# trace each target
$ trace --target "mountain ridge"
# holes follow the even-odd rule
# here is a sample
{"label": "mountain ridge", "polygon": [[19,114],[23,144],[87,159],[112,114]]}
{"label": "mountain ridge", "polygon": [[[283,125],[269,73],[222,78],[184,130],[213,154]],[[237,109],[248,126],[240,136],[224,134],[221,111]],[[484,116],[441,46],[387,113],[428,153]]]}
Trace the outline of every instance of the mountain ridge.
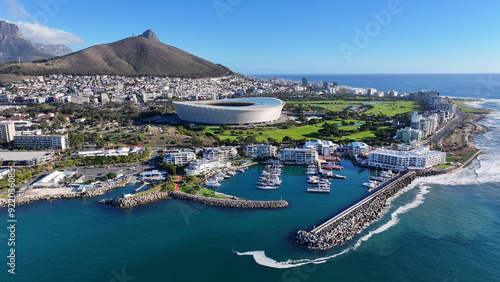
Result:
{"label": "mountain ridge", "polygon": [[34,64],[12,64],[3,68],[0,72],[27,75],[65,74],[70,75],[112,75],[135,76],[160,76],[197,78],[206,77],[218,77],[233,74],[228,68],[208,61],[175,47],[162,43],[151,29],[139,36],[129,37],[115,42],[96,45],[64,56],[42,61]]}

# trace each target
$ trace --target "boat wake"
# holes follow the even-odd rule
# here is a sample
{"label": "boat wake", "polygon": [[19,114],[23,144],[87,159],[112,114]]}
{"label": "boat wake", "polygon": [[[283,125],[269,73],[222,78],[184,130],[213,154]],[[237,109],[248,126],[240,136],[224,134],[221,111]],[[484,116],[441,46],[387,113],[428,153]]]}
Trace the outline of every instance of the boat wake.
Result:
{"label": "boat wake", "polygon": [[398,224],[399,222],[399,216],[417,207],[423,203],[425,199],[424,195],[429,192],[430,187],[425,185],[412,184],[394,196],[389,200],[389,204],[401,194],[418,186],[420,187],[420,191],[415,197],[413,201],[395,210],[391,215],[391,219],[386,223],[374,230],[368,232],[368,234],[362,237],[352,246],[345,249],[338,253],[320,258],[310,259],[289,260],[280,262],[266,256],[265,251],[253,251],[243,252],[233,251],[239,256],[252,256],[254,260],[257,264],[271,268],[282,269],[298,267],[308,264],[322,264],[335,258],[357,249],[362,245],[362,243],[367,241],[374,235],[379,234]]}

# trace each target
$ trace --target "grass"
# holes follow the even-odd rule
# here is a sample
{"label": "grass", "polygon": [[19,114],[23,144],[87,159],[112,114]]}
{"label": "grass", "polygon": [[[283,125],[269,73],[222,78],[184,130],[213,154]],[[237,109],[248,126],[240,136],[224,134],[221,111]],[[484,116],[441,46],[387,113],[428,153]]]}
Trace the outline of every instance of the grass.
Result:
{"label": "grass", "polygon": [[452,99],[452,103],[453,101],[461,111],[465,113],[472,113],[487,114],[491,112],[490,110],[484,109],[480,109],[471,107],[466,104],[468,102],[473,102],[478,100],[468,99]]}
{"label": "grass", "polygon": [[[244,130],[234,129],[229,129],[219,136],[223,140],[229,139],[230,141],[234,140],[238,137],[254,136],[257,141],[267,140],[269,137],[274,139],[280,141],[286,136],[290,137],[293,139],[317,139],[322,137],[317,134],[317,131],[321,129],[324,123],[324,122],[313,125],[297,126],[286,129],[280,129],[273,127],[269,127],[253,128]],[[354,139],[359,140],[366,137],[374,137],[373,132],[359,132],[343,137],[343,139]],[[346,131],[351,131],[359,128],[359,126],[350,125],[352,126],[347,126],[339,127],[339,129]],[[206,131],[212,133],[218,131],[219,127],[207,127]],[[336,120],[334,121],[328,121],[326,123],[341,124],[341,120]],[[363,121],[357,120],[345,120],[346,122],[363,123]],[[243,134],[238,134],[239,130],[243,132]],[[234,134],[230,133],[235,130]]]}
{"label": "grass", "polygon": [[305,109],[309,108],[310,110],[315,107],[322,108],[333,111],[341,111],[350,106],[361,106],[365,104],[370,103],[374,108],[365,112],[367,114],[377,114],[382,113],[386,115],[391,116],[402,113],[423,111],[422,107],[416,102],[412,101],[385,101],[385,100],[376,102],[368,100],[358,100],[354,101],[336,100],[333,101],[329,100],[323,101],[296,101],[286,102],[289,104],[297,104],[295,105],[303,104]]}
{"label": "grass", "polygon": [[442,165],[435,166],[435,168],[439,168],[444,169],[452,167],[453,165],[446,164],[442,164]]}
{"label": "grass", "polygon": [[146,194],[149,194],[155,192],[159,192],[161,189],[163,185],[163,184],[159,185],[156,185],[156,187],[153,187],[147,190],[139,192],[139,193],[134,194],[134,196],[138,196]]}

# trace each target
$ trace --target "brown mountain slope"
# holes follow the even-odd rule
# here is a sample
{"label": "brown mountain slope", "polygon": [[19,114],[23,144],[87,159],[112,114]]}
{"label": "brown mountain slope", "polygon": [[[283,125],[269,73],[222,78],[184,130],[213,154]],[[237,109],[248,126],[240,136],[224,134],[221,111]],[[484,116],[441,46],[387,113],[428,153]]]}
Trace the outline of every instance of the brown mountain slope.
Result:
{"label": "brown mountain slope", "polygon": [[172,46],[161,43],[150,29],[141,36],[128,38],[108,44],[97,45],[68,55],[43,62],[34,64],[16,64],[5,67],[1,72],[29,75],[61,74],[76,75],[98,75],[153,76],[186,77],[215,77],[230,74],[230,70],[223,66],[217,65]]}

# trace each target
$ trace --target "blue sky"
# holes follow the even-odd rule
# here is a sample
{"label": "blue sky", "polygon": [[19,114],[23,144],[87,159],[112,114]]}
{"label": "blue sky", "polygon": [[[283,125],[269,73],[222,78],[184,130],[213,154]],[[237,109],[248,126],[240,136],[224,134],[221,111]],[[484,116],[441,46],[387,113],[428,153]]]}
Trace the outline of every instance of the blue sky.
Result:
{"label": "blue sky", "polygon": [[37,1],[19,0],[1,0],[0,18],[20,25],[24,36],[36,42],[66,44],[75,51],[97,44],[110,43],[152,28],[162,42],[182,49],[213,62],[222,64],[238,72],[249,74],[283,74],[306,73],[316,74],[387,73],[500,73],[500,1],[494,0],[469,1],[393,0],[368,1],[322,0],[312,1],[284,0],[267,1],[255,0],[186,0],[150,1],[42,0]]}

